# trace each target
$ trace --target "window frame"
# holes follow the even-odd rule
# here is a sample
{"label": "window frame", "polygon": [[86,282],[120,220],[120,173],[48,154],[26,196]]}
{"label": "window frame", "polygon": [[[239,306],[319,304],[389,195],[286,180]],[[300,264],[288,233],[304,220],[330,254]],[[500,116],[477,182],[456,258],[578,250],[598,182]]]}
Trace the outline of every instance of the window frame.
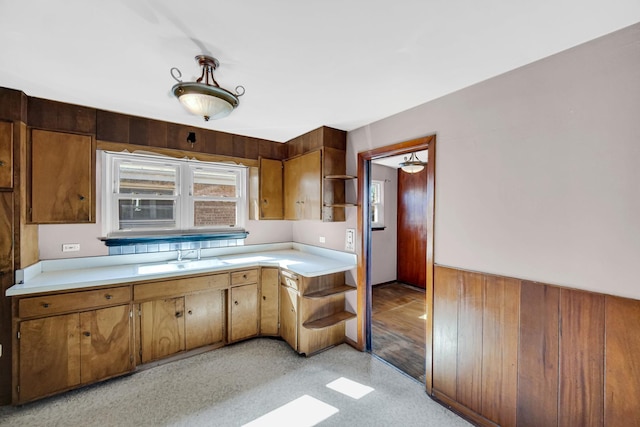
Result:
{"label": "window frame", "polygon": [[[384,211],[384,180],[378,180],[372,179],[370,185],[370,191],[369,198],[370,210],[372,215],[371,222],[371,229],[380,229],[385,228]],[[379,199],[376,203],[372,200],[374,186],[378,188],[377,194]],[[378,221],[374,222],[373,217],[377,214]]]}
{"label": "window frame", "polygon": [[[142,235],[163,235],[193,233],[244,231],[248,215],[247,167],[242,165],[201,161],[194,159],[179,159],[161,155],[102,151],[101,156],[103,173],[102,198],[102,228],[103,236],[112,237],[120,237]],[[120,192],[120,166],[123,162],[152,165],[164,165],[176,168],[176,179],[174,195],[150,194],[136,194],[136,199],[145,200],[175,200],[175,227],[168,226],[120,229],[120,222],[119,201],[132,198],[130,194]],[[195,169],[235,174],[236,197],[217,196],[213,198],[209,197],[201,198],[193,195],[194,181],[194,173]],[[215,200],[234,201],[236,205],[236,224],[232,226],[194,226],[195,202],[200,200]]]}

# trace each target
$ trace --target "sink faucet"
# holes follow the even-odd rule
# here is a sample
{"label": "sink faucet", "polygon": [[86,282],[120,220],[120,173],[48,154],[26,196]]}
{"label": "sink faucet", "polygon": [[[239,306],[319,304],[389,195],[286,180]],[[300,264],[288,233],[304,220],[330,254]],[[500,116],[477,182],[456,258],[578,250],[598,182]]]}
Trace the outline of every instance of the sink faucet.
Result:
{"label": "sink faucet", "polygon": [[184,256],[186,256],[190,254],[190,253],[197,252],[197,260],[200,260],[201,256],[201,249],[199,248],[197,249],[191,250],[187,250],[187,251],[183,253],[182,250],[178,249],[177,252],[177,261],[182,261]]}

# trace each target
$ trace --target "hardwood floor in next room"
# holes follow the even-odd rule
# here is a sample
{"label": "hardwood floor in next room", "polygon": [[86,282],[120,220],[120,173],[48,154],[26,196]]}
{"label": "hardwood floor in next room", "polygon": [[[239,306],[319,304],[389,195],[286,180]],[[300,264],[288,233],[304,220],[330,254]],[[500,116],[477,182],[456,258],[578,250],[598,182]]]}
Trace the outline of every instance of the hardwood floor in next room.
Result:
{"label": "hardwood floor in next room", "polygon": [[425,379],[425,354],[426,350],[425,323],[425,294],[424,290],[398,282],[389,283],[373,286],[372,293],[372,353],[395,366],[412,377],[424,383]]}

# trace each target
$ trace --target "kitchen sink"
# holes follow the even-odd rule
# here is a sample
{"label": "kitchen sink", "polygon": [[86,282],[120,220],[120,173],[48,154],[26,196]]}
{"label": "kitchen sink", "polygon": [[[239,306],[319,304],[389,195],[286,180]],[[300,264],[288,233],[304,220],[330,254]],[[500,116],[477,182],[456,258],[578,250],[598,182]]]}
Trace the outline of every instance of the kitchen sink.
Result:
{"label": "kitchen sink", "polygon": [[161,263],[145,264],[138,265],[137,270],[137,275],[154,274],[185,271],[204,269],[223,266],[226,264],[217,258],[205,258],[207,259],[193,260],[180,260],[182,261],[173,260]]}

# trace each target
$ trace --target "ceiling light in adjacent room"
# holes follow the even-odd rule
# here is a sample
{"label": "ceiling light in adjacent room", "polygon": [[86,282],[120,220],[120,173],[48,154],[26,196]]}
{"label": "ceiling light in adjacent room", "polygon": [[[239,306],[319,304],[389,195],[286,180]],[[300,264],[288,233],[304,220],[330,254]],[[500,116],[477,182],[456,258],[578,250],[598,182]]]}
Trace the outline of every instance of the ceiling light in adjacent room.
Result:
{"label": "ceiling light in adjacent room", "polygon": [[408,160],[405,156],[405,161],[399,164],[402,170],[409,173],[415,173],[419,172],[423,170],[426,163],[421,161],[417,157],[415,152],[413,152]]}
{"label": "ceiling light in adjacent room", "polygon": [[245,91],[243,86],[237,86],[235,94],[227,90],[220,87],[213,76],[213,72],[219,65],[218,59],[205,55],[199,55],[194,58],[202,68],[202,75],[194,82],[183,82],[179,79],[182,75],[179,69],[175,68],[171,68],[171,75],[178,83],[173,86],[172,91],[173,93],[190,113],[204,117],[205,121],[222,118],[230,114],[239,104],[239,97],[243,95]]}

